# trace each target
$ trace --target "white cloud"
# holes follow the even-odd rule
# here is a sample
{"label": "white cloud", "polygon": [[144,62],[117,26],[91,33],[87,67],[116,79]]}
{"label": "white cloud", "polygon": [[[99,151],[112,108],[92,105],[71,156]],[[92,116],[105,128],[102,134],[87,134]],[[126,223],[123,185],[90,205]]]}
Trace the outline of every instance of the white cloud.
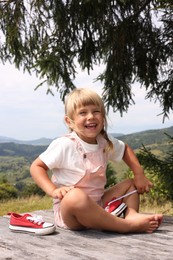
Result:
{"label": "white cloud", "polygon": [[[14,68],[14,66],[8,64],[4,66],[0,66],[1,73],[0,90],[0,135],[26,140],[36,139],[42,137],[54,138],[65,133],[67,129],[64,123],[64,106],[57,92],[53,88],[55,96],[46,95],[46,87],[41,87],[35,91],[33,90],[40,81],[34,75],[30,76],[29,74],[21,72]],[[128,113],[120,117],[119,112],[115,113],[111,111],[109,115],[110,120],[108,120],[109,126],[109,132],[131,133],[150,129],[154,129],[168,127],[173,125],[173,114],[170,115],[170,120],[166,120],[164,125],[162,122],[162,117],[156,116],[162,111],[158,104],[145,100],[145,92],[142,88],[136,87],[132,90],[135,92],[135,98],[136,105],[132,105],[129,109]],[[101,82],[93,82],[99,73],[103,71],[103,67],[96,66],[89,76],[85,73],[79,70],[75,83],[78,87],[89,87],[101,94],[102,90]]]}

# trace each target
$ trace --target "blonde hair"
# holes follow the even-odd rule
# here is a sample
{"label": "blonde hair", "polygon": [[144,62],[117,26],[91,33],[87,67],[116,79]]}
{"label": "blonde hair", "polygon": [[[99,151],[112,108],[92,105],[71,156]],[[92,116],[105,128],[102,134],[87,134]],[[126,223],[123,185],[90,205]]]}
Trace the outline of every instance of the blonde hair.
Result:
{"label": "blonde hair", "polygon": [[[101,131],[101,133],[103,136],[107,141],[108,145],[108,149],[113,149],[113,144],[109,139],[107,133],[107,125],[106,112],[104,104],[100,96],[95,92],[89,89],[85,88],[76,88],[66,97],[65,102],[65,113],[68,118],[73,121],[73,116],[77,108],[80,108],[81,106],[94,105],[98,106],[100,109],[105,122],[104,127]],[[70,130],[71,131],[72,131],[71,127]]]}

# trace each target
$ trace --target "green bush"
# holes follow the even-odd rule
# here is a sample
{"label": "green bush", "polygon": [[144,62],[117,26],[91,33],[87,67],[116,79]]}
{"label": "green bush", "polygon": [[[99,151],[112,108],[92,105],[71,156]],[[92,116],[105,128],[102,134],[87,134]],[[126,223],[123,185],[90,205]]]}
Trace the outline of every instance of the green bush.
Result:
{"label": "green bush", "polygon": [[21,196],[24,197],[30,197],[31,195],[35,195],[44,196],[45,194],[45,192],[34,183],[30,184],[26,184],[23,189],[21,193]]}
{"label": "green bush", "polygon": [[109,162],[106,170],[106,174],[107,182],[105,186],[105,188],[107,188],[116,184],[117,182],[116,174],[113,164],[110,162]]}
{"label": "green bush", "polygon": [[[141,197],[141,202],[143,202],[147,201],[152,204],[155,201],[157,201],[157,203],[161,203],[161,204],[168,200],[169,196],[168,195],[168,191],[165,187],[165,185],[160,179],[158,175],[151,171],[145,171],[145,176],[152,182],[154,186],[152,188],[149,193],[144,193]],[[126,178],[133,178],[133,174],[132,171],[128,170],[125,175]]]}
{"label": "green bush", "polygon": [[45,194],[37,185],[33,183],[31,184],[27,184],[23,182],[20,182],[15,185],[17,186],[14,186],[6,182],[2,182],[1,184],[0,182],[0,200],[7,200],[16,198],[21,197],[29,197],[33,195],[35,195],[44,196]]}
{"label": "green bush", "polygon": [[16,188],[10,184],[8,183],[1,183],[0,186],[0,200],[6,200],[12,198],[17,198],[18,194],[18,192]]}
{"label": "green bush", "polygon": [[155,193],[159,193],[158,196],[158,200],[160,196],[161,197],[165,197],[164,198],[169,200],[173,200],[173,137],[172,137],[168,135],[166,136],[170,138],[169,147],[169,151],[165,154],[165,158],[161,159],[156,156],[148,149],[144,146],[141,150],[137,155],[139,160],[143,166],[146,171],[150,174],[151,180],[153,180],[156,184],[156,188]]}

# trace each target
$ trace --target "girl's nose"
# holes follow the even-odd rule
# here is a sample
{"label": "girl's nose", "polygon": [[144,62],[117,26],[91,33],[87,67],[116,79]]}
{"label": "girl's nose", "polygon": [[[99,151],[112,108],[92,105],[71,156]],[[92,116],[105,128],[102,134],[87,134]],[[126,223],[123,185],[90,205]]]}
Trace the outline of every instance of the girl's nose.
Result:
{"label": "girl's nose", "polygon": [[88,119],[93,118],[94,117],[94,113],[90,112],[89,114],[88,112]]}

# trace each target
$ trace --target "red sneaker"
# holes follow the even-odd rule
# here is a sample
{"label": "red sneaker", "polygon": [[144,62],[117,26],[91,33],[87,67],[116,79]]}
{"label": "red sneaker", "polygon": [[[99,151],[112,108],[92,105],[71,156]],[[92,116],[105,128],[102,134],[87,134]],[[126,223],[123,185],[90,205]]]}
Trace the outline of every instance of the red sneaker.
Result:
{"label": "red sneaker", "polygon": [[47,235],[55,232],[56,227],[52,223],[48,223],[43,221],[42,216],[26,214],[22,215],[15,213],[9,213],[7,214],[11,216],[10,220],[9,229],[12,231],[16,232],[33,233],[37,235]]}
{"label": "red sneaker", "polygon": [[110,213],[114,215],[119,216],[124,212],[127,207],[127,205],[120,200],[116,199],[117,198],[113,198],[113,199],[105,204],[105,210]]}

